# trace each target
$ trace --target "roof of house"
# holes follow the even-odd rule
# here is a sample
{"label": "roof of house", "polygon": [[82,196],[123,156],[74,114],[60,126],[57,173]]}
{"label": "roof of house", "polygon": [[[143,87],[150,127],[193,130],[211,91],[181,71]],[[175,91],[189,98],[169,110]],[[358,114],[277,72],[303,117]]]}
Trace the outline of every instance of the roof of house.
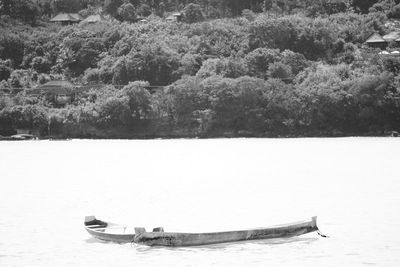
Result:
{"label": "roof of house", "polygon": [[46,83],[42,85],[37,86],[36,88],[32,89],[32,92],[42,92],[49,93],[62,94],[66,94],[71,93],[74,87],[75,86],[71,83],[67,81],[63,80],[54,80]]}
{"label": "roof of house", "polygon": [[69,15],[76,19],[80,21],[83,20],[82,16],[81,16],[77,13],[69,13]]}
{"label": "roof of house", "polygon": [[102,15],[98,14],[94,15],[92,15],[83,20],[83,22],[93,23],[98,22],[105,20],[105,19]]}
{"label": "roof of house", "polygon": [[394,31],[392,32],[391,32],[387,34],[382,37],[384,40],[388,42],[393,41],[398,41],[396,40],[400,39],[400,31]]}
{"label": "roof of house", "polygon": [[72,13],[61,13],[57,15],[50,20],[52,22],[78,22],[82,20],[82,18],[78,15],[80,14]]}
{"label": "roof of house", "polygon": [[173,13],[166,18],[166,20],[176,20],[183,16],[184,15],[180,12],[175,12]]}
{"label": "roof of house", "polygon": [[377,33],[375,33],[371,35],[366,41],[366,43],[381,43],[386,42],[385,39],[381,38],[383,37]]}

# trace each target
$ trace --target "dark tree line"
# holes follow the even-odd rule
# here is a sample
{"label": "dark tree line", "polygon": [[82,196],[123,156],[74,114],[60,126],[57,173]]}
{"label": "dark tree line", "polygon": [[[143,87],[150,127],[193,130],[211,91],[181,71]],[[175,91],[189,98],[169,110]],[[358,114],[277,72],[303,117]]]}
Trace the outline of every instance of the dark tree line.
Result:
{"label": "dark tree line", "polygon": [[[387,19],[396,16],[398,2],[386,1],[312,1],[247,1],[135,1],[131,0],[79,1],[72,7],[61,0],[55,5],[51,0],[35,7],[39,12],[35,27],[29,26],[34,21],[11,13],[24,11],[17,3],[28,4],[28,0],[8,1],[0,0],[0,90],[11,95],[0,95],[0,135],[10,134],[17,128],[38,128],[43,135],[57,135],[67,137],[93,137],[212,136],[323,136],[379,134],[400,128],[400,60],[396,57],[378,57],[379,50],[366,49],[362,43],[374,32],[385,34],[388,30],[385,26]],[[93,90],[76,95],[72,103],[62,107],[52,100],[27,94],[28,90],[52,79],[67,79],[78,85],[94,86]],[[49,12],[78,12],[88,14],[100,6],[106,14],[116,18],[93,24],[82,23],[68,26],[49,24],[39,18],[48,3]],[[164,18],[175,11],[182,11],[184,15],[182,23],[170,23]],[[148,16],[147,23],[135,22],[140,16]],[[24,88],[24,92],[12,94],[14,88]],[[155,91],[148,90],[151,86],[161,86]],[[398,49],[392,43],[389,49]],[[28,23],[22,25],[17,19]]]}

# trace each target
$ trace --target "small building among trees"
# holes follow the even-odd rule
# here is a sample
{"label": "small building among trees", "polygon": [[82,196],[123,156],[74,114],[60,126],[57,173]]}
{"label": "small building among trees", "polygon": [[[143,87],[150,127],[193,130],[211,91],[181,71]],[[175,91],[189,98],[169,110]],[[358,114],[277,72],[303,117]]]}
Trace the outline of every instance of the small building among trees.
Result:
{"label": "small building among trees", "polygon": [[76,23],[80,23],[78,22],[82,21],[82,17],[79,14],[75,13],[61,13],[50,19],[50,22],[59,23],[63,24],[64,25],[68,25]]}
{"label": "small building among trees", "polygon": [[183,14],[180,12],[176,12],[172,14],[166,18],[167,21],[172,22],[180,22],[182,20]]}
{"label": "small building among trees", "polygon": [[38,94],[45,95],[46,99],[53,102],[58,105],[64,105],[72,102],[74,98],[75,94],[74,85],[71,83],[67,81],[63,80],[52,80],[54,81],[50,81],[31,90],[30,94]]}
{"label": "small building among trees", "polygon": [[372,34],[365,42],[369,47],[373,48],[377,48],[384,49],[391,43],[393,43],[400,44],[400,31],[393,31],[383,36],[377,33]]}
{"label": "small building among trees", "polygon": [[105,20],[104,16],[99,14],[94,14],[96,15],[92,15],[83,20],[82,22],[91,23],[97,23]]}

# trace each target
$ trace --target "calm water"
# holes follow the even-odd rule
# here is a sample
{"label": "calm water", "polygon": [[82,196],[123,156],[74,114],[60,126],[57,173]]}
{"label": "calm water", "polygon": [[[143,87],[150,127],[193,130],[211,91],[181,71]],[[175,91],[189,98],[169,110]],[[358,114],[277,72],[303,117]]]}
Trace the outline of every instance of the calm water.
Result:
{"label": "calm water", "polygon": [[[371,266],[400,266],[400,138],[344,138],[340,139],[250,139],[204,140],[106,141],[75,140],[71,141],[54,141],[0,142],[0,266]],[[244,229],[295,221],[317,215],[320,230],[331,237],[323,240],[314,233],[291,239],[228,244],[203,247],[170,249],[96,242],[83,229],[84,215],[95,215],[101,219],[129,225],[146,227],[163,226],[166,231],[210,231]]]}

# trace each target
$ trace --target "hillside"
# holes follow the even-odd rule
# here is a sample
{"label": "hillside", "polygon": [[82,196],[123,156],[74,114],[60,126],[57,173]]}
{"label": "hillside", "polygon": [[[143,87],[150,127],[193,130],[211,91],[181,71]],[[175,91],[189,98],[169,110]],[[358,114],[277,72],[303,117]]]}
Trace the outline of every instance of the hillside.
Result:
{"label": "hillside", "polygon": [[[400,1],[340,1],[326,0],[311,4],[306,0],[288,1],[206,1],[130,1],[114,0],[32,1],[24,0],[12,1],[0,0],[0,96],[0,135],[14,134],[17,129],[30,129],[39,132],[41,136],[111,138],[251,136],[265,137],[280,136],[315,136],[380,135],[400,129],[399,89],[400,57],[388,53],[400,49],[396,41],[387,44],[388,56],[379,55],[380,49],[368,47],[364,43],[374,32],[383,35],[394,30],[393,25],[400,14]],[[51,80],[67,80],[74,84],[74,89],[62,95],[34,95],[29,91]],[[83,22],[67,25],[49,22],[50,18],[61,12],[78,13],[84,18],[94,14],[101,14],[101,20],[94,23]],[[168,16],[181,11],[182,17],[177,21],[170,21]],[[64,103],[59,101],[60,96],[68,100]]]}

